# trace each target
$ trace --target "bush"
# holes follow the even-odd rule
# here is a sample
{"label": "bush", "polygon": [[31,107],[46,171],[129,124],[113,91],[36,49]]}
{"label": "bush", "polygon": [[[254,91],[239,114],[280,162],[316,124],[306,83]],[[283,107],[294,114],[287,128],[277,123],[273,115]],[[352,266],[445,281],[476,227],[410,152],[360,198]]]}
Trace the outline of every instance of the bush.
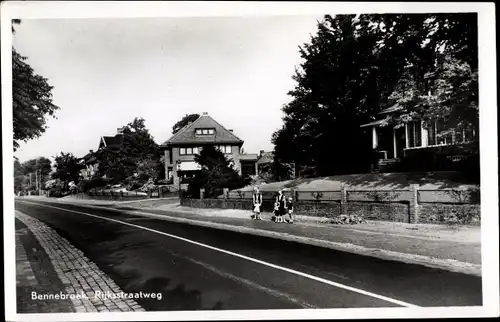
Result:
{"label": "bush", "polygon": [[139,189],[143,186],[143,183],[137,180],[130,180],[126,186],[127,190],[132,191]]}
{"label": "bush", "polygon": [[355,215],[339,215],[332,219],[331,222],[333,224],[357,224],[366,223],[366,220],[362,217]]}
{"label": "bush", "polygon": [[231,190],[241,188],[249,184],[251,179],[247,178],[243,179],[234,168],[231,161],[220,151],[216,150],[213,146],[208,146],[203,148],[199,155],[195,155],[195,161],[202,166],[201,170],[196,172],[193,178],[189,179],[188,190],[185,196],[199,197],[200,189],[205,188],[205,196],[208,198],[217,198],[219,191],[224,188],[227,188]]}
{"label": "bush", "polygon": [[153,191],[153,190],[157,189],[157,187],[152,180],[149,180],[149,181],[140,187],[139,190],[143,192]]}
{"label": "bush", "polygon": [[110,181],[111,180],[100,177],[95,177],[89,180],[82,180],[78,185],[80,191],[87,192],[87,191],[95,188],[106,187]]}
{"label": "bush", "polygon": [[49,196],[49,197],[60,198],[66,196],[70,194],[70,192],[66,191],[65,191],[60,187],[53,187],[48,190]]}

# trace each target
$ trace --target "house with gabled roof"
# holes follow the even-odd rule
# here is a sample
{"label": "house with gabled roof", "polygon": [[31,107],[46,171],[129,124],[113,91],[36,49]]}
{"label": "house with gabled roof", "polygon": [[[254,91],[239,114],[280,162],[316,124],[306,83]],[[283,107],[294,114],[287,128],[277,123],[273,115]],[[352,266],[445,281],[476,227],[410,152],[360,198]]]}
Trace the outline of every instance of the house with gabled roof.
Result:
{"label": "house with gabled roof", "polygon": [[205,112],[196,120],[186,125],[160,146],[164,153],[165,171],[167,179],[171,179],[173,184],[186,183],[189,178],[193,177],[195,173],[201,169],[200,165],[195,162],[195,155],[205,146],[210,145],[214,146],[225,154],[228,159],[232,160],[233,167],[242,175],[241,159],[241,148],[244,142],[234,134],[232,130],[224,127]]}
{"label": "house with gabled roof", "polygon": [[[80,164],[85,167],[80,172],[84,179],[89,179],[94,176],[97,172],[98,168],[98,162],[95,156],[95,152],[91,149],[85,156],[79,159]],[[118,151],[120,149],[123,142],[123,132],[124,128],[117,128],[117,133],[113,136],[101,136],[98,149],[107,148]]]}
{"label": "house with gabled roof", "polygon": [[99,145],[99,149],[106,147],[113,149],[120,149],[123,141],[123,129],[125,128],[118,128],[117,130],[117,134],[113,136],[102,136]]}

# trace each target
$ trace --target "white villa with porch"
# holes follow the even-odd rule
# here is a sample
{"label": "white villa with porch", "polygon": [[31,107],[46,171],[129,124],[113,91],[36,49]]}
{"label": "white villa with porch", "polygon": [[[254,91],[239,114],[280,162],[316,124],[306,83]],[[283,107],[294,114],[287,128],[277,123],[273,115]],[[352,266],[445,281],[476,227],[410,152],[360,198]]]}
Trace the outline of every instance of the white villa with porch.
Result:
{"label": "white villa with porch", "polygon": [[473,141],[476,135],[475,130],[456,132],[444,135],[441,134],[447,130],[443,122],[439,120],[426,124],[420,120],[408,122],[402,127],[396,128],[390,125],[383,126],[388,115],[397,113],[403,109],[397,104],[384,110],[379,113],[383,118],[366,124],[361,125],[362,128],[371,127],[372,139],[372,148],[380,153],[378,164],[380,166],[390,165],[406,155],[410,150],[425,149],[433,149],[450,145],[465,144]]}

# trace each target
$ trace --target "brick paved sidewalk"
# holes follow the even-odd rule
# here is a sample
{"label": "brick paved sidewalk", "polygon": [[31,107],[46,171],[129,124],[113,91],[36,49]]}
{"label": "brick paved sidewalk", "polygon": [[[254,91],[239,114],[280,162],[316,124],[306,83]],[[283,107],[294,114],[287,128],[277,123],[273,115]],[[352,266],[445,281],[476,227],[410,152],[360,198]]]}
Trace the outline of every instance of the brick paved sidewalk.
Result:
{"label": "brick paved sidewalk", "polygon": [[[146,311],[134,300],[123,296],[122,291],[109,276],[104,273],[79,250],[58,234],[50,227],[38,220],[16,210],[16,264],[17,288],[17,307],[18,313],[66,313],[75,312],[79,313],[90,312],[121,312]],[[50,295],[50,299],[32,299],[33,291],[38,296]],[[109,294],[109,297],[99,296],[103,294]],[[57,294],[60,298],[54,298]]]}

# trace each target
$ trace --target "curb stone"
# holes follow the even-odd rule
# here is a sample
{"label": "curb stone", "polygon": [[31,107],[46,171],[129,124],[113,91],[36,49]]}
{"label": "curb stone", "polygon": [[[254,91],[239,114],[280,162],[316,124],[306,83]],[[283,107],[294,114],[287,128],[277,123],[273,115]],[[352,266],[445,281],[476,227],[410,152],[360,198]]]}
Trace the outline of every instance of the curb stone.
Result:
{"label": "curb stone", "polygon": [[[145,212],[140,210],[123,210],[110,207],[71,203],[67,202],[60,202],[79,206],[128,214],[132,214],[147,217],[199,226],[225,230],[265,237],[306,244],[355,254],[364,256],[368,256],[384,260],[397,261],[424,266],[432,268],[481,277],[482,273],[481,265],[472,263],[464,262],[452,259],[442,259],[428,256],[398,252],[375,248],[370,248],[352,244],[327,241],[285,233],[270,231],[239,226],[204,221],[193,219],[182,218]],[[190,213],[185,211],[178,211],[181,213]],[[169,212],[167,209],[162,211]]]}

